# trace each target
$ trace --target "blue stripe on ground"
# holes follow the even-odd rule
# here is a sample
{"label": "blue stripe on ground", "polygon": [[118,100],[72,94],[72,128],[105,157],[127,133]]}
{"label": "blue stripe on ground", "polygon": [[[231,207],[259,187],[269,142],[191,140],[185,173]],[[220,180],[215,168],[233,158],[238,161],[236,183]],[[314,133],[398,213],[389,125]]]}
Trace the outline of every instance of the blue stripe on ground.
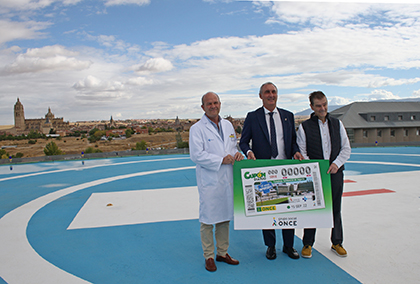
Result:
{"label": "blue stripe on ground", "polygon": [[[231,231],[230,254],[242,261],[239,266],[233,267],[223,263],[218,265],[218,273],[212,274],[204,270],[204,260],[201,247],[198,220],[182,221],[88,229],[65,230],[92,192],[108,192],[121,190],[146,189],[196,185],[194,169],[178,172],[156,174],[112,182],[77,192],[61,198],[47,205],[36,213],[28,224],[27,235],[30,243],[41,256],[61,269],[94,283],[168,283],[168,279],[173,283],[209,283],[218,282],[222,283],[258,281],[265,280],[274,281],[279,280],[291,282],[297,279],[314,282],[314,279],[319,279],[319,283],[357,283],[359,282],[326,258],[315,251],[313,260],[292,260],[280,251],[277,261],[268,261],[265,257],[265,247],[262,240],[261,231]],[[122,174],[121,170],[109,169],[108,176]],[[301,241],[296,237],[296,248],[301,250]],[[67,180],[66,173],[60,173],[60,180]],[[162,163],[161,168],[168,168],[168,162]],[[89,172],[90,179],[96,179],[92,172]],[[158,200],[150,200],[155,203],[159,207]],[[303,263],[305,273],[301,276]],[[139,166],[138,171],[147,170]],[[101,170],[102,175],[107,168]],[[282,243],[280,235],[278,242]]]}
{"label": "blue stripe on ground", "polygon": [[[41,256],[60,268],[93,283],[212,283],[217,282],[221,283],[265,281],[284,281],[288,283],[360,283],[314,249],[312,259],[290,260],[278,247],[278,258],[269,262],[265,257],[265,248],[260,231],[231,231],[229,253],[242,263],[237,267],[221,263],[217,263],[219,269],[214,274],[205,271],[200,240],[198,220],[167,222],[91,229],[65,230],[92,192],[105,192],[188,186],[196,185],[194,169],[185,171],[151,175],[147,177],[137,177],[104,184],[70,194],[50,203],[36,213],[28,224],[27,235],[32,246]],[[152,158],[150,156],[110,159],[103,160],[117,165],[83,170],[80,161],[15,165],[11,172],[8,166],[0,166],[0,178],[71,167],[80,166],[79,170],[29,177],[1,182],[0,197],[0,216],[36,198],[65,187],[107,177],[141,171],[194,165],[189,159],[173,161],[159,161],[152,163],[118,165],[118,163]],[[352,148],[354,155],[349,160],[410,163],[419,164],[419,157],[397,156],[357,155],[357,153],[388,153],[419,154],[420,148],[416,147],[396,148],[376,148]],[[419,170],[414,167],[358,164],[348,163],[345,169],[366,174],[412,170]],[[295,247],[299,252],[302,247],[300,239],[295,236]],[[174,156],[154,156],[158,160]],[[278,234],[278,244],[282,245],[281,234]],[[53,187],[44,187],[50,183]],[[6,282],[0,278],[0,283]]]}

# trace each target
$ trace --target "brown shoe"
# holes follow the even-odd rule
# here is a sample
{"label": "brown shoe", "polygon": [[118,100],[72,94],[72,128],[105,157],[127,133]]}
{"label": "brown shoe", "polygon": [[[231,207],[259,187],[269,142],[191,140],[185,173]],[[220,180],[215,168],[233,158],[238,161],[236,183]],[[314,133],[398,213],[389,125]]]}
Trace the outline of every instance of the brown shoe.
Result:
{"label": "brown shoe", "polygon": [[217,255],[216,257],[216,261],[223,262],[233,265],[238,265],[239,263],[239,261],[235,259],[231,258],[229,254],[225,254],[227,255],[224,257]]}
{"label": "brown shoe", "polygon": [[217,267],[216,266],[213,258],[210,258],[205,260],[205,266],[206,270],[211,271],[209,272],[213,272],[217,270]]}

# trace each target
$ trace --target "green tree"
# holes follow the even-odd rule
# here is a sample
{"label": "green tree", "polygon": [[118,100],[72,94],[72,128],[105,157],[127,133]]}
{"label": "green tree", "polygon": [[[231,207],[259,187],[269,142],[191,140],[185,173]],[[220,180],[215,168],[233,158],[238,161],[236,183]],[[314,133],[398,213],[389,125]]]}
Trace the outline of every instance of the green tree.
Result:
{"label": "green tree", "polygon": [[34,131],[35,130],[31,130],[29,134],[27,136],[28,139],[32,139],[43,138],[47,137],[45,135]]}
{"label": "green tree", "polygon": [[241,126],[238,125],[236,129],[235,128],[236,133],[241,134],[242,130]]}
{"label": "green tree", "polygon": [[[93,129],[89,132],[90,136],[88,139],[90,142],[91,143],[93,143],[100,140],[102,136],[106,135],[106,131],[105,130],[103,131],[99,130],[95,128]],[[95,129],[97,130],[95,132],[91,132]]]}
{"label": "green tree", "polygon": [[4,149],[0,149],[0,158],[3,159],[8,159],[9,157],[9,153],[7,153]]}
{"label": "green tree", "polygon": [[12,158],[21,158],[25,155],[23,153],[19,152],[17,153],[15,154],[17,155],[13,155]]}
{"label": "green tree", "polygon": [[134,134],[135,130],[134,132],[133,128],[127,128],[125,132],[126,139],[127,138],[129,138]]}
{"label": "green tree", "polygon": [[176,140],[177,146],[175,147],[180,148],[188,148],[189,146],[188,142],[183,142],[182,137],[179,131],[176,135]]}
{"label": "green tree", "polygon": [[52,142],[48,143],[44,149],[44,152],[46,156],[59,155],[60,155],[64,154],[60,148],[57,145],[54,141],[50,141]]}
{"label": "green tree", "polygon": [[99,131],[99,129],[95,128],[94,128],[89,131],[89,135],[91,136],[95,134],[95,132]]}
{"label": "green tree", "polygon": [[145,141],[143,140],[140,141],[142,142],[137,142],[136,145],[136,147],[131,150],[146,150],[146,146],[147,146]]}
{"label": "green tree", "polygon": [[86,147],[85,154],[94,153],[101,153],[103,152],[99,149],[95,149],[92,147],[88,147],[87,149]]}

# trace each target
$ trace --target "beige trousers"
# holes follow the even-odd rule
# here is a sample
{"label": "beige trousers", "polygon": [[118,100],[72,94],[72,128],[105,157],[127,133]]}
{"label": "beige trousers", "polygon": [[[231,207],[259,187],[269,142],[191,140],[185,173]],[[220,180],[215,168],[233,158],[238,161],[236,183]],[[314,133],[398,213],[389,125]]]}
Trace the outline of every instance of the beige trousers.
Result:
{"label": "beige trousers", "polygon": [[[226,255],[229,245],[229,225],[230,221],[227,221],[215,224],[215,235],[217,251],[217,255],[224,256]],[[200,229],[202,246],[204,254],[205,259],[211,258],[215,259],[214,249],[213,226],[207,224],[201,223]]]}

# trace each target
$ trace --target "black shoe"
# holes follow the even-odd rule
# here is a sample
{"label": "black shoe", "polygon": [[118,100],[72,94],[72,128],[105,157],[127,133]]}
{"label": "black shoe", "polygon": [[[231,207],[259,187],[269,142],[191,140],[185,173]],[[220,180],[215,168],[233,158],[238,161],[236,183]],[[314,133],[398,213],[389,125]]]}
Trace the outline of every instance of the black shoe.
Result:
{"label": "black shoe", "polygon": [[299,259],[299,255],[297,251],[292,247],[287,247],[283,246],[283,252],[287,254],[290,258],[295,259]]}
{"label": "black shoe", "polygon": [[274,246],[272,247],[268,247],[266,253],[266,258],[270,260],[276,259],[276,250]]}

